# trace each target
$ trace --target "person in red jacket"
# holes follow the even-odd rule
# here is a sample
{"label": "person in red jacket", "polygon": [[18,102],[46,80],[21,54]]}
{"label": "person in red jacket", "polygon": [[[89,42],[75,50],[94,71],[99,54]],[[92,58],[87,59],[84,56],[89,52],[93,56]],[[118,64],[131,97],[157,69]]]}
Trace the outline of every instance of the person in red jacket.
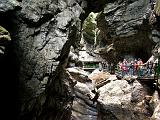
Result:
{"label": "person in red jacket", "polygon": [[137,59],[135,59],[134,62],[134,75],[137,75],[138,68]]}

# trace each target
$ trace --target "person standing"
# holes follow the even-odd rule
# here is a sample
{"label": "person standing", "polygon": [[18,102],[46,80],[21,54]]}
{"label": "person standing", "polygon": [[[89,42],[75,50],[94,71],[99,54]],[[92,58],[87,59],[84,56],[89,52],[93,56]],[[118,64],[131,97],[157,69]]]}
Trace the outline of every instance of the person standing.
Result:
{"label": "person standing", "polygon": [[111,63],[111,74],[114,74],[115,72],[115,67],[113,63]]}
{"label": "person standing", "polygon": [[137,62],[138,66],[138,76],[141,77],[143,76],[143,63],[142,59],[139,58]]}
{"label": "person standing", "polygon": [[150,60],[147,64],[147,75],[148,77],[151,76],[153,68],[153,62],[151,61]]}
{"label": "person standing", "polygon": [[137,59],[135,59],[134,62],[134,75],[137,75],[138,68]]}
{"label": "person standing", "polygon": [[103,71],[103,67],[102,62],[99,62],[99,71]]}
{"label": "person standing", "polygon": [[109,65],[107,61],[104,63],[104,69],[107,73],[109,70]]}
{"label": "person standing", "polygon": [[127,67],[127,61],[128,60],[124,59],[122,65],[123,76],[127,75],[127,70],[128,72]]}
{"label": "person standing", "polygon": [[130,62],[129,73],[132,78],[134,74],[134,61],[132,61]]}

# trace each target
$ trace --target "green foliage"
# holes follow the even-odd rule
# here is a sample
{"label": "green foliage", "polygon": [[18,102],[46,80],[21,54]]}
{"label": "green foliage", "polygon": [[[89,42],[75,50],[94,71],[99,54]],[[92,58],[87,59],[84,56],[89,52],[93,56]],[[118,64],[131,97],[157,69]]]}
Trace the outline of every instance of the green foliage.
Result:
{"label": "green foliage", "polygon": [[86,30],[94,30],[96,27],[96,23],[94,21],[95,18],[94,18],[93,14],[89,14],[89,15],[85,20],[83,24],[83,29]]}
{"label": "green foliage", "polygon": [[159,16],[160,16],[160,0],[156,0],[156,3],[154,8],[154,12]]}
{"label": "green foliage", "polygon": [[85,32],[83,33],[84,39],[85,41],[90,44],[94,44],[94,40],[95,34],[91,32]]}
{"label": "green foliage", "polygon": [[6,43],[11,40],[10,34],[6,29],[1,26],[0,27],[0,43],[4,45]]}
{"label": "green foliage", "polygon": [[84,66],[86,68],[98,68],[99,66],[98,62],[97,64],[95,63],[85,63]]}
{"label": "green foliage", "polygon": [[95,17],[94,13],[90,13],[88,17],[86,19],[83,24],[83,32],[84,40],[90,44],[94,44],[95,34],[96,24]]}
{"label": "green foliage", "polygon": [[10,33],[4,28],[5,27],[0,26],[0,35],[6,35]]}

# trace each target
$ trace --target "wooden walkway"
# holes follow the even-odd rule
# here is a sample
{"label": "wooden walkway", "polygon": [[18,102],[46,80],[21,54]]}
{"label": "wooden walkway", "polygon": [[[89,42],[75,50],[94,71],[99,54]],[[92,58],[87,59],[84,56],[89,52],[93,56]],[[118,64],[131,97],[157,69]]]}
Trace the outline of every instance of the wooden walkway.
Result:
{"label": "wooden walkway", "polygon": [[159,79],[158,78],[157,76],[143,76],[141,77],[137,77],[137,81],[138,80],[146,82],[155,82]]}
{"label": "wooden walkway", "polygon": [[140,77],[138,78],[137,79],[137,80],[144,83],[155,84],[156,89],[158,90],[160,85],[159,85],[158,81],[158,77]]}
{"label": "wooden walkway", "polygon": [[[146,83],[156,83],[156,87],[158,87],[158,76],[154,76],[156,75],[152,76],[140,76],[136,78],[138,81]],[[124,78],[123,77],[121,73],[122,72],[116,71],[115,73],[116,77],[120,80]]]}
{"label": "wooden walkway", "polygon": [[155,77],[138,77],[137,80],[146,81],[156,81],[158,79]]}

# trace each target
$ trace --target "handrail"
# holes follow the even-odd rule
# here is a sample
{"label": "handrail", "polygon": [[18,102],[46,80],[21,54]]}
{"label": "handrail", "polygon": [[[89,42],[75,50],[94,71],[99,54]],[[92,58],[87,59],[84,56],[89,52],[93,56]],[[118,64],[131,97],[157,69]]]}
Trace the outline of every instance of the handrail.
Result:
{"label": "handrail", "polygon": [[[130,68],[131,69],[133,70],[134,74],[135,75],[136,75],[140,78],[141,77],[145,77],[146,76],[151,77],[151,72],[153,76],[154,74],[154,77],[158,77],[156,69],[158,67],[157,63],[152,63],[153,67],[152,68],[148,68],[147,65],[149,63],[145,63],[143,64],[138,65],[140,64],[135,64],[137,65],[137,69],[136,70],[135,65],[127,65],[125,66],[127,69],[125,72],[127,71],[127,73],[124,73],[124,75],[126,74],[130,75],[129,72]],[[119,73],[121,73],[121,75],[123,71],[124,72],[125,71],[121,70],[121,68],[118,69],[114,72]],[[142,66],[146,66],[142,68],[139,67]],[[120,76],[124,77],[123,76],[123,75]],[[130,67],[132,66],[132,68]]]}

